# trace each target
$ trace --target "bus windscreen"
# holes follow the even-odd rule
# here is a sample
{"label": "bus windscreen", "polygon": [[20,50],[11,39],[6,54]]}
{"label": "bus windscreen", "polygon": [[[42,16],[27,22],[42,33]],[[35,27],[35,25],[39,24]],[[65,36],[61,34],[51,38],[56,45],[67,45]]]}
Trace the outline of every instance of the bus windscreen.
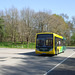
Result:
{"label": "bus windscreen", "polygon": [[44,46],[42,47],[47,46],[53,46],[53,34],[38,34],[37,37],[36,42],[36,46]]}

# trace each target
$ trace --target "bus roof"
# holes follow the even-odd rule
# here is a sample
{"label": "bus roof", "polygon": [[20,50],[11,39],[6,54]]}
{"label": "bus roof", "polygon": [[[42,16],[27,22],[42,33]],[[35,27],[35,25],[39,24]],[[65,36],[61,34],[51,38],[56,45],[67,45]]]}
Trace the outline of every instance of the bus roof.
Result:
{"label": "bus roof", "polygon": [[36,33],[39,34],[54,34],[51,32],[42,32],[40,33]]}
{"label": "bus roof", "polygon": [[42,33],[38,33],[35,35],[42,34],[52,34],[56,37],[66,40],[67,39],[57,34],[50,32],[40,32]]}

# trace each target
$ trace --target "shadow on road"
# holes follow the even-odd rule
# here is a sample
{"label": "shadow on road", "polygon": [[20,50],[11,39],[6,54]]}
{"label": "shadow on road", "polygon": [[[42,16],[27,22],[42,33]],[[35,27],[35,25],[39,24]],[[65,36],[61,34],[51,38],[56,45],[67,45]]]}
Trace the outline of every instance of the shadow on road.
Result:
{"label": "shadow on road", "polygon": [[[55,55],[39,55],[34,53],[36,52],[30,52],[26,53],[17,53],[17,55],[22,55],[22,57],[20,56],[21,57],[15,56],[14,55],[11,59],[12,61],[12,59],[16,60],[21,59],[20,62],[15,62],[18,64],[14,66],[10,65],[12,66],[4,65],[3,64],[1,68],[0,66],[0,73],[3,73],[0,75],[42,75],[46,73],[47,72],[57,64],[61,62],[62,60],[66,58],[67,57],[62,56],[64,57],[60,56],[55,56],[57,55],[53,56]],[[56,73],[52,75],[59,75],[59,72],[62,71],[60,74],[61,75],[62,75],[64,69],[65,73],[67,71],[68,72],[69,71],[71,75],[71,73],[72,72],[72,74],[75,75],[74,73],[75,71],[75,67],[74,68],[75,64],[74,61],[75,63],[75,58],[71,58],[62,64],[65,64],[61,66],[57,69],[59,70],[56,69],[57,72],[58,70],[58,73],[54,72]],[[73,72],[71,71],[73,70],[74,70]],[[68,73],[67,75],[69,75]]]}
{"label": "shadow on road", "polygon": [[75,58],[70,58],[68,59],[62,63],[62,64],[57,67],[52,71],[47,74],[48,75],[75,75],[75,65],[74,61],[75,63]]}
{"label": "shadow on road", "polygon": [[19,53],[19,55],[24,55],[31,56],[35,56],[46,57],[52,57],[56,55],[46,54],[37,54],[34,52],[29,52],[27,53]]}

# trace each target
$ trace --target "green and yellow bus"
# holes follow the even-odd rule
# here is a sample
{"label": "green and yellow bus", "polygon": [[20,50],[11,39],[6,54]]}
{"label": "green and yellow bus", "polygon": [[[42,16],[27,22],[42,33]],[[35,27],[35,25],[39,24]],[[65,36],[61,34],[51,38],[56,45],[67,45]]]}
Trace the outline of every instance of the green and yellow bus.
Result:
{"label": "green and yellow bus", "polygon": [[58,54],[65,51],[66,48],[65,43],[66,38],[63,37],[57,34],[50,32],[41,32],[43,33],[38,33],[36,34],[35,45],[36,46],[35,51],[36,54],[54,54],[52,55],[57,54]]}

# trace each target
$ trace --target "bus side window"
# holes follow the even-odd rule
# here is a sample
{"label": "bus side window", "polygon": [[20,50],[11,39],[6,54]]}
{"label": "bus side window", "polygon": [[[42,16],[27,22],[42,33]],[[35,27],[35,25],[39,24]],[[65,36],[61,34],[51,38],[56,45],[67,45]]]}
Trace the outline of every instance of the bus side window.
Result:
{"label": "bus side window", "polygon": [[57,37],[57,46],[59,46],[59,39]]}
{"label": "bus side window", "polygon": [[61,39],[57,38],[57,46],[61,46],[62,42]]}
{"label": "bus side window", "polygon": [[59,46],[61,46],[61,41],[59,41]]}
{"label": "bus side window", "polygon": [[66,46],[65,40],[63,40],[63,46]]}
{"label": "bus side window", "polygon": [[58,44],[58,39],[59,38],[55,37],[55,45],[57,48]]}

